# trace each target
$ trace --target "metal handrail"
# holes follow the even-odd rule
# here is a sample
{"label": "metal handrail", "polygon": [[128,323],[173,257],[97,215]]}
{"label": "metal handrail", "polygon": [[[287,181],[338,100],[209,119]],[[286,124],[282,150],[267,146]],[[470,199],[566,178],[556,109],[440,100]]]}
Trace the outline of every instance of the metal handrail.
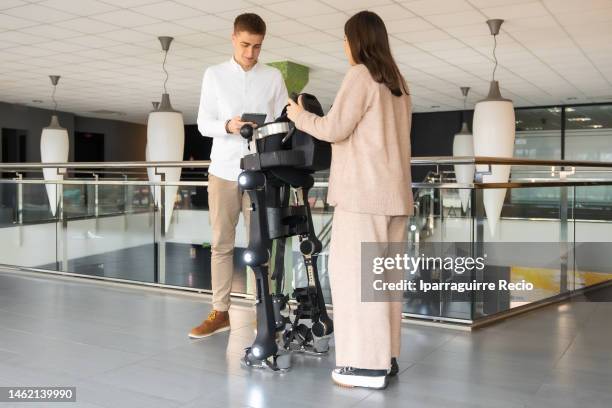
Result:
{"label": "metal handrail", "polygon": [[[537,166],[580,167],[601,167],[612,168],[612,162],[569,160],[550,160],[475,156],[422,156],[422,157],[411,157],[411,165],[423,166],[432,165],[451,165],[462,164],[491,165],[514,165]],[[86,168],[138,168],[161,167],[179,167],[206,168],[210,166],[210,161],[170,161],[166,162],[162,161],[155,162],[149,161],[107,162],[78,162],[56,163],[0,163],[0,170],[7,169],[31,169],[54,168],[69,168],[73,169]]]}
{"label": "metal handrail", "polygon": [[557,179],[551,180],[544,179],[544,180],[513,181],[496,183],[483,182],[465,183],[438,182],[428,183],[412,183],[413,188],[453,189],[489,189],[512,188],[524,188],[547,187],[571,187],[594,186],[608,186],[612,185],[612,179],[608,180],[592,179],[578,179],[562,181]]}
{"label": "metal handrail", "polygon": [[[530,174],[551,174],[551,169],[531,169],[512,168],[511,174],[521,174],[525,173]],[[597,174],[609,172],[612,172],[612,167],[609,169],[605,168],[591,169],[581,169],[579,174]],[[453,176],[446,176],[449,175],[454,175],[456,171],[452,170],[441,170],[439,174],[443,175],[446,180],[451,179],[451,180],[456,178]],[[558,172],[560,168],[555,168],[555,172],[559,173]]]}
{"label": "metal handrail", "polygon": [[[552,166],[554,171],[567,167],[599,167],[612,169],[612,162],[547,160],[521,159],[477,156],[473,157],[467,156],[439,156],[435,157],[412,157],[411,165],[428,165],[437,166],[444,165],[469,164],[496,165]],[[160,168],[208,168],[211,161],[135,162],[87,162],[65,163],[0,163],[0,172],[15,172],[46,168],[85,169],[147,168],[154,167],[158,172]],[[462,183],[455,183],[443,181],[430,181],[426,183],[412,183],[413,188],[425,187],[439,189],[479,189],[541,187],[599,186],[612,185],[612,180],[598,179],[575,179],[564,178],[560,179],[538,179],[513,180],[503,183],[488,183],[484,182]],[[127,180],[100,180],[67,179],[44,181],[46,180],[16,178],[18,179],[0,179],[0,183],[31,184],[40,184],[133,185],[157,185],[207,186],[207,181],[183,181],[169,182],[165,181]],[[327,182],[317,181],[315,187],[327,187]],[[439,168],[436,173],[440,174]]]}
{"label": "metal handrail", "polygon": [[123,180],[115,179],[111,180],[97,179],[80,179],[49,180],[39,179],[0,179],[0,184],[41,184],[74,185],[113,185],[120,186],[125,185],[148,186],[208,186],[208,181],[173,181],[169,182],[163,181],[149,181],[145,179],[133,180]]}
{"label": "metal handrail", "polygon": [[131,161],[129,162],[83,162],[51,163],[0,163],[0,170],[7,169],[12,170],[17,169],[22,170],[31,169],[54,168],[81,169],[98,168],[102,169],[109,168],[140,168],[161,167],[165,168],[169,167],[208,168],[210,165],[210,161],[160,161],[156,162],[150,161]]}
{"label": "metal handrail", "polygon": [[[556,179],[552,180],[544,179],[538,180],[512,181],[501,183],[476,182],[472,183],[436,182],[412,182],[412,188],[451,189],[488,189],[511,188],[559,187],[603,186],[612,186],[612,179],[608,180],[594,179],[574,179],[562,181]],[[145,179],[136,180],[72,179],[52,180],[36,179],[0,179],[0,184],[40,184],[69,185],[106,185],[125,186],[129,185],[144,186],[208,186],[208,181],[149,181]],[[314,187],[328,187],[328,182],[317,182]]]}
{"label": "metal handrail", "polygon": [[515,165],[538,166],[575,167],[607,167],[612,168],[612,162],[591,161],[569,160],[552,160],[532,159],[512,158],[481,156],[424,156],[420,157],[411,157],[411,165],[427,166],[464,164],[489,165]]}

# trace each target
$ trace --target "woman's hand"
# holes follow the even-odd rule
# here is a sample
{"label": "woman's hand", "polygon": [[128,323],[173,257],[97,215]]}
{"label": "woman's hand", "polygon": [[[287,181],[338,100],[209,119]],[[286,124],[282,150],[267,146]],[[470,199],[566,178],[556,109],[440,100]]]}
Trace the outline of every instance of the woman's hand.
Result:
{"label": "woman's hand", "polygon": [[302,99],[301,94],[298,98],[298,103],[294,102],[290,97],[288,100],[287,112],[287,116],[291,121],[295,122],[297,118],[301,113],[304,109],[302,103]]}

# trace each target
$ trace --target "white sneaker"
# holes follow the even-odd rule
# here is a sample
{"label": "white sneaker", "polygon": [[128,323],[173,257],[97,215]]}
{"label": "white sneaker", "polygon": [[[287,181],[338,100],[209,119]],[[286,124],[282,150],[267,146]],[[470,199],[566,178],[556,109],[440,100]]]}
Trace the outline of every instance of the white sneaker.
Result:
{"label": "white sneaker", "polygon": [[351,367],[342,367],[332,370],[332,379],[337,385],[345,387],[360,387],[376,389],[383,389],[387,387],[388,381],[386,376],[387,372],[386,370],[381,370],[359,369]]}

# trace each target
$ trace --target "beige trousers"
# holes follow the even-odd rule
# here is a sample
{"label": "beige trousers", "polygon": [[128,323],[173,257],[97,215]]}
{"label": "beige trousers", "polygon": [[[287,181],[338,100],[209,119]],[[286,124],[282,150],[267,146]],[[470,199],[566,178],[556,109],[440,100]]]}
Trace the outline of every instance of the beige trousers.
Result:
{"label": "beige trousers", "polygon": [[212,232],[211,280],[213,308],[218,311],[227,311],[230,306],[230,296],[234,269],[233,258],[235,239],[235,233],[240,214],[242,210],[248,237],[248,229],[250,218],[250,200],[247,194],[242,194],[236,181],[229,181],[210,174],[208,187],[209,209],[209,214]]}
{"label": "beige trousers", "polygon": [[396,242],[405,241],[407,217],[364,214],[343,211],[336,209],[334,214],[330,247],[329,272],[332,297],[336,361],[337,367],[347,366],[365,369],[389,369],[391,357],[399,357],[401,334],[401,302],[361,302],[361,242]]}

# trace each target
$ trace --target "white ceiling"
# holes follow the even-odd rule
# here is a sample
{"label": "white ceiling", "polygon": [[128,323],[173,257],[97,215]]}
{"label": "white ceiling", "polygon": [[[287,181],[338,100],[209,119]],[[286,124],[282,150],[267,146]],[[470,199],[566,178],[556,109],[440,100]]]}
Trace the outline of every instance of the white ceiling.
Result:
{"label": "white ceiling", "polygon": [[[175,36],[167,63],[170,76],[168,87],[174,107],[184,112],[186,123],[195,123],[202,74],[207,66],[227,60],[231,54],[230,36],[234,17],[241,12],[256,12],[266,20],[268,31],[261,57],[262,62],[290,60],[308,65],[312,70],[307,90],[315,94],[327,105],[332,102],[347,66],[343,52],[343,24],[355,12],[366,8],[378,13],[387,24],[395,57],[410,85],[416,111],[454,110],[463,107],[459,86],[472,86],[468,105],[486,95],[493,65],[491,53],[493,42],[485,22],[489,17],[506,19],[498,39],[497,53],[500,64],[497,73],[504,96],[512,98],[517,106],[612,101],[612,0],[426,0],[410,1],[376,0],[67,0],[0,0],[0,101],[51,108],[49,73],[63,75],[56,95],[61,109],[82,115],[120,119],[144,123],[152,101],[159,100],[164,76],[161,69],[162,55],[157,35]],[[119,111],[122,115],[90,113],[99,110]]]}

